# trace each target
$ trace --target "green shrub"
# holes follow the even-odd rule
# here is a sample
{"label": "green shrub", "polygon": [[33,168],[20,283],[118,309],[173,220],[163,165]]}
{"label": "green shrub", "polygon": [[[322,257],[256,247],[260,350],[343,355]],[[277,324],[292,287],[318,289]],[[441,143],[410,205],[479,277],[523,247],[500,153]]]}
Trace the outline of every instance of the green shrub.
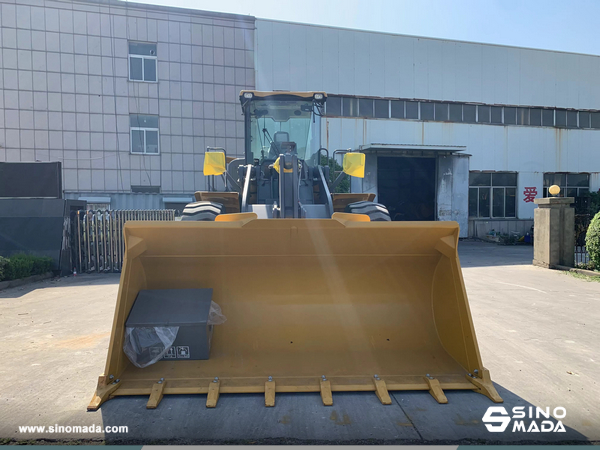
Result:
{"label": "green shrub", "polygon": [[[336,162],[335,158],[329,158],[329,165],[330,169],[329,178],[329,182],[333,183],[339,174],[338,172],[342,171],[342,166]],[[346,176],[336,187],[334,191],[336,193],[350,193],[350,176]],[[320,160],[322,166],[327,165],[327,158],[322,154]]]}
{"label": "green shrub", "polygon": [[592,192],[589,194],[590,198],[590,202],[589,206],[591,215],[596,215],[599,211],[600,213],[600,192]]}
{"label": "green shrub", "polygon": [[0,281],[2,281],[5,279],[6,269],[7,264],[8,266],[9,261],[8,259],[1,256],[0,257]]}
{"label": "green shrub", "polygon": [[41,275],[51,271],[54,265],[53,259],[49,257],[33,257],[33,262],[32,275]]}
{"label": "green shrub", "polygon": [[33,261],[28,255],[22,254],[18,254],[10,257],[9,259],[9,263],[7,267],[7,279],[12,280],[23,278],[30,277],[33,266]]}
{"label": "green shrub", "polygon": [[0,279],[11,280],[19,279],[28,277],[32,275],[38,275],[46,273],[52,270],[54,264],[52,258],[46,257],[40,257],[24,254],[16,254],[7,259],[7,263],[5,264],[3,277]]}
{"label": "green shrub", "polygon": [[590,256],[590,261],[594,264],[595,268],[600,268],[600,212],[595,215],[590,224],[587,231],[586,240],[586,248]]}

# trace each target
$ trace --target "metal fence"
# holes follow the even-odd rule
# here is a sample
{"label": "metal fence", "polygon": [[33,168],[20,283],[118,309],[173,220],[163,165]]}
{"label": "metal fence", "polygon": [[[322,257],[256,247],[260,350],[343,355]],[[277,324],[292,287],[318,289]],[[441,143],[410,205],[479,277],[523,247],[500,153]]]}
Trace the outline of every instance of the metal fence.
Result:
{"label": "metal fence", "polygon": [[575,241],[574,260],[575,266],[589,264],[590,260],[589,255],[586,249],[585,238],[586,238],[587,230],[590,224],[592,218],[590,214],[575,214]]}
{"label": "metal fence", "polygon": [[79,210],[74,217],[75,222],[71,228],[74,241],[72,247],[76,249],[75,262],[77,273],[104,272],[120,272],[122,268],[125,249],[123,235],[123,226],[128,221],[175,221],[175,210],[114,210],[110,211],[90,210]]}

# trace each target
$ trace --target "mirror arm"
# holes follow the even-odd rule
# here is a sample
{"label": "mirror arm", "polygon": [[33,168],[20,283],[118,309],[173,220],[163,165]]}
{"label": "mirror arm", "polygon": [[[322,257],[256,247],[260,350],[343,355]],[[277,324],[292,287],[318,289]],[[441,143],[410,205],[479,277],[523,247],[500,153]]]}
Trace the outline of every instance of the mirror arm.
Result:
{"label": "mirror arm", "polygon": [[232,186],[235,191],[240,192],[241,192],[241,188],[237,182],[231,175],[227,170],[225,173],[227,179]]}
{"label": "mirror arm", "polygon": [[343,179],[345,179],[346,174],[345,172],[341,172],[334,181],[331,185],[330,190],[332,192],[334,192],[336,188],[340,183]]}

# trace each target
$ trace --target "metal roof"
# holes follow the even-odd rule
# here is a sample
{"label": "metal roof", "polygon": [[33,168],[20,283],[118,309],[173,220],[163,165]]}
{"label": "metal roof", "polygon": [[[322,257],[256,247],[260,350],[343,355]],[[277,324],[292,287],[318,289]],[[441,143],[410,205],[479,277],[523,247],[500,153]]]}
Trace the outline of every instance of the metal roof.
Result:
{"label": "metal roof", "polygon": [[439,145],[411,144],[396,144],[374,143],[359,146],[359,151],[364,152],[389,151],[400,150],[428,151],[449,152],[455,152],[464,151],[468,148],[465,146]]}

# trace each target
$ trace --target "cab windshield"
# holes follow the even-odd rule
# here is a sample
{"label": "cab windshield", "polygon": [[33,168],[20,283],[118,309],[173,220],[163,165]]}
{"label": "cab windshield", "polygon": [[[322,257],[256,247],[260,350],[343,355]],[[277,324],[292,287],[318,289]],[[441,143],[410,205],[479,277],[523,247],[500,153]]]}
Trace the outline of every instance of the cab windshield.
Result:
{"label": "cab windshield", "polygon": [[261,163],[265,160],[274,160],[282,153],[296,154],[300,160],[309,160],[317,150],[312,142],[313,104],[312,100],[288,101],[267,100],[252,100],[248,110],[250,114],[250,130],[252,159],[257,160]]}

